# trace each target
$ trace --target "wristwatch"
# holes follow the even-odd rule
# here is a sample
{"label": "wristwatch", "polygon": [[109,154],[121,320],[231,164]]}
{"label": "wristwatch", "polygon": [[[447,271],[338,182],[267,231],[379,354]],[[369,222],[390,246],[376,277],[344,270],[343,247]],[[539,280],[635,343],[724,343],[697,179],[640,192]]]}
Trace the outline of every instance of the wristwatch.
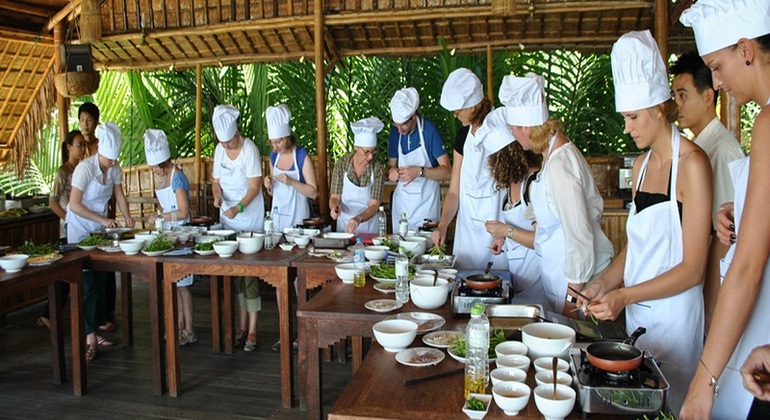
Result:
{"label": "wristwatch", "polygon": [[515,231],[513,226],[509,226],[506,236],[510,239],[513,239],[515,234]]}
{"label": "wristwatch", "polygon": [[577,302],[577,298],[576,297],[569,294],[567,294],[565,300],[570,303],[575,303]]}
{"label": "wristwatch", "polygon": [[426,168],[422,167],[420,169],[419,177],[424,177],[425,175],[425,169]]}

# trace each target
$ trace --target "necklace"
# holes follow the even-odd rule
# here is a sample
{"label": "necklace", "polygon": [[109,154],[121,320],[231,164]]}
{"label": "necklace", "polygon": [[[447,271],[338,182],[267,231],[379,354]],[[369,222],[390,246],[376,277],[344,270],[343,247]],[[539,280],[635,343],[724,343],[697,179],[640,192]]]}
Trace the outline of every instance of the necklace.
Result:
{"label": "necklace", "polygon": [[504,211],[508,211],[512,209],[515,205],[513,202],[511,194],[511,189],[512,188],[508,187],[507,196],[507,201],[504,207]]}

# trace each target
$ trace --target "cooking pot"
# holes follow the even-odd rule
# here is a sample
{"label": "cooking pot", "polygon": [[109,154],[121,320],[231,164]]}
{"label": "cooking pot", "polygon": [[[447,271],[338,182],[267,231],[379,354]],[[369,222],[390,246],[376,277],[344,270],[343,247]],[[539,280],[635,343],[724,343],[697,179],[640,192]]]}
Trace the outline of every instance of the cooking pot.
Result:
{"label": "cooking pot", "polygon": [[603,341],[590,344],[586,349],[586,354],[589,361],[592,365],[600,369],[607,371],[621,372],[635,369],[642,363],[643,357],[642,351],[633,346],[637,339],[646,332],[646,328],[639,327],[627,338],[623,342]]}
{"label": "cooking pot", "polygon": [[311,218],[303,219],[303,225],[308,226],[319,226],[323,224],[323,220],[319,217],[315,217]]}
{"label": "cooking pot", "polygon": [[470,275],[465,277],[465,282],[467,286],[476,289],[491,289],[495,288],[499,286],[501,281],[501,277],[499,275],[491,274],[489,272],[494,262],[490,261],[487,265],[483,273],[481,274]]}

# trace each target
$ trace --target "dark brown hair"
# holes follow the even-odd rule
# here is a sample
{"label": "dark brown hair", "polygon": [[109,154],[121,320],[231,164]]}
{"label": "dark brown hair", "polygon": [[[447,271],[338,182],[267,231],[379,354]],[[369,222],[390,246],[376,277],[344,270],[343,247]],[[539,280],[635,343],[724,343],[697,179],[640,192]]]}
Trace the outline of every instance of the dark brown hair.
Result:
{"label": "dark brown hair", "polygon": [[474,106],[475,110],[470,120],[471,126],[477,127],[481,125],[486,117],[491,111],[492,107],[491,103],[487,97],[484,97],[480,103]]}
{"label": "dark brown hair", "polygon": [[541,166],[542,157],[534,152],[524,150],[518,142],[514,141],[504,148],[488,157],[488,165],[492,176],[496,183],[496,188],[499,190],[507,189],[512,183],[520,182],[524,180],[530,168]]}

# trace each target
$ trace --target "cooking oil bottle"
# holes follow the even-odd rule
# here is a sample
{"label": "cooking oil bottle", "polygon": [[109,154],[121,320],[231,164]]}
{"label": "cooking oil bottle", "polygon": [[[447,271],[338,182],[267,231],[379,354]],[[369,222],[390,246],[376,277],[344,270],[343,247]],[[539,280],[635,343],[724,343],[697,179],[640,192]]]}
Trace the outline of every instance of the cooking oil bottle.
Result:
{"label": "cooking oil bottle", "polygon": [[481,302],[475,302],[471,309],[471,318],[466,329],[466,346],[465,365],[464,398],[467,400],[470,393],[477,393],[484,394],[486,389],[488,370],[489,333],[490,327],[489,321],[485,313],[485,305]]}

